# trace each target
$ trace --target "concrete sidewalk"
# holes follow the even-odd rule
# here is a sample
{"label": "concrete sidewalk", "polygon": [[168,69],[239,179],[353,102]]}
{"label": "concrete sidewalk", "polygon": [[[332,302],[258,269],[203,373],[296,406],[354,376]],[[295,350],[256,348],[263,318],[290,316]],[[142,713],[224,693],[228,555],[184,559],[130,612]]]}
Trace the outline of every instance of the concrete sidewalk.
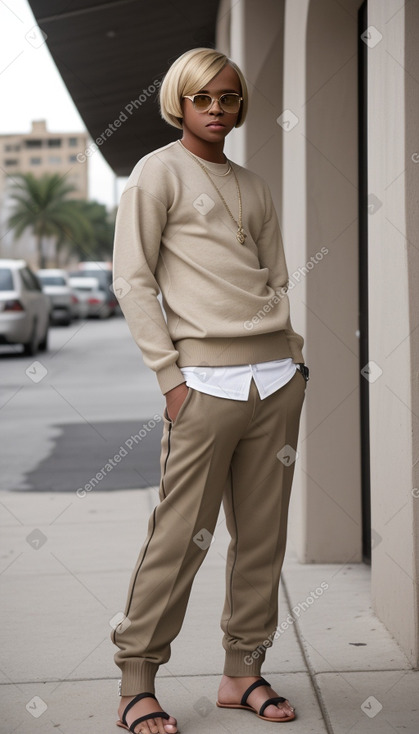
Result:
{"label": "concrete sidewalk", "polygon": [[[110,734],[121,730],[115,729],[118,671],[113,662],[114,647],[110,641],[111,621],[123,609],[129,578],[146,531],[148,517],[157,499],[156,489],[92,493],[81,499],[73,493],[1,493],[0,500],[2,535],[1,573],[3,624],[1,630],[1,734],[29,734],[57,732],[64,734]],[[354,734],[416,734],[419,730],[419,671],[414,671],[395,641],[370,610],[369,569],[362,565],[298,565],[289,547],[284,568],[280,599],[279,637],[268,652],[263,672],[272,685],[296,706],[298,718],[289,725],[295,734],[315,733]],[[225,555],[229,537],[221,514],[213,543],[195,582],[183,629],[173,644],[171,661],[158,672],[157,691],[163,706],[177,718],[182,734],[259,733],[273,731],[276,724],[267,724],[248,712],[219,710],[214,706],[223,658],[219,620],[223,604]]]}

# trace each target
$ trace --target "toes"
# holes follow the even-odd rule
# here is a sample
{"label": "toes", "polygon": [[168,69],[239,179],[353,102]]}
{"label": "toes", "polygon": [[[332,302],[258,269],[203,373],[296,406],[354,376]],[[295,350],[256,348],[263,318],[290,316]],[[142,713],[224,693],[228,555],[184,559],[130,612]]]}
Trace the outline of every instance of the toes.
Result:
{"label": "toes", "polygon": [[177,722],[175,718],[171,717],[168,719],[164,719],[157,717],[149,720],[139,723],[135,730],[136,734],[177,734]]}
{"label": "toes", "polygon": [[281,717],[282,718],[291,716],[294,712],[289,708],[287,707],[283,707],[278,709],[279,713],[279,717]]}
{"label": "toes", "polygon": [[146,721],[142,722],[135,728],[135,732],[139,734],[157,734],[159,729],[154,726],[154,720],[151,720],[151,719]]}
{"label": "toes", "polygon": [[279,711],[279,717],[283,718],[286,717],[292,716],[294,714],[294,710],[289,704],[285,704],[277,707],[277,715]]}
{"label": "toes", "polygon": [[283,708],[280,708],[274,705],[270,705],[264,710],[263,715],[263,716],[271,718],[282,718],[286,716],[287,716]]}
{"label": "toes", "polygon": [[154,719],[149,719],[145,721],[138,725],[139,728],[135,730],[140,734],[176,734],[176,727],[166,730],[163,724],[163,720],[157,717]]}
{"label": "toes", "polygon": [[293,715],[295,713],[289,703],[284,704],[272,705],[268,706],[265,710],[263,714],[264,716],[272,718],[285,718]]}
{"label": "toes", "polygon": [[151,720],[153,721],[153,728],[151,728],[151,730],[152,734],[166,734],[166,731],[164,726],[165,720],[159,718],[155,720]]}
{"label": "toes", "polygon": [[140,725],[142,727],[138,730],[143,734],[175,734],[176,727],[166,730],[163,721],[164,720],[157,717],[154,719],[150,719]]}

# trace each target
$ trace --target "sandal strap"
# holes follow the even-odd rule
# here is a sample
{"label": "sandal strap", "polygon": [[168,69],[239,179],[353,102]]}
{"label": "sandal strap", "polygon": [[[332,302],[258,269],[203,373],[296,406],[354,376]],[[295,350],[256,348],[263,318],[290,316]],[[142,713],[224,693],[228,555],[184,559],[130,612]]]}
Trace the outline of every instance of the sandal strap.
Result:
{"label": "sandal strap", "polygon": [[270,687],[270,684],[263,678],[261,678],[249,686],[244,693],[241,700],[241,706],[245,706],[247,702],[247,699],[251,692],[256,688],[260,686],[266,686]]}
{"label": "sandal strap", "polygon": [[267,700],[264,703],[261,707],[259,711],[259,716],[263,716],[263,714],[267,707],[272,704],[282,703],[286,701],[286,699],[282,697],[278,696],[279,697],[274,697]]}
{"label": "sandal strap", "polygon": [[156,718],[169,719],[170,715],[163,711],[154,712],[143,716],[135,720],[131,725],[128,730],[135,734],[135,729],[138,724],[144,721],[152,718]]}
{"label": "sandal strap", "polygon": [[148,692],[144,692],[135,696],[128,704],[125,709],[121,718],[123,724],[128,727],[127,721],[126,720],[126,716],[130,709],[138,702],[143,699],[148,697],[153,698],[157,700],[156,696],[152,693]]}

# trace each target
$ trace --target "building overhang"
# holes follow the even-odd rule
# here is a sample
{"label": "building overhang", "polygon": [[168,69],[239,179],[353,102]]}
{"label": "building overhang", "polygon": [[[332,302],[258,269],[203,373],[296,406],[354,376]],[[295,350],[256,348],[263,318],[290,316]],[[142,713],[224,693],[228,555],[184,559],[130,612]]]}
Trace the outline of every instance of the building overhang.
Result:
{"label": "building overhang", "polygon": [[157,0],[151,3],[140,0],[119,0],[113,1],[87,0],[28,0],[37,23],[46,36],[46,44],[93,141],[100,140],[100,149],[104,157],[116,174],[120,176],[128,175],[139,158],[151,151],[180,137],[180,131],[170,126],[161,119],[157,102],[158,84],[173,61],[184,51],[198,46],[214,47],[216,22],[219,0]]}

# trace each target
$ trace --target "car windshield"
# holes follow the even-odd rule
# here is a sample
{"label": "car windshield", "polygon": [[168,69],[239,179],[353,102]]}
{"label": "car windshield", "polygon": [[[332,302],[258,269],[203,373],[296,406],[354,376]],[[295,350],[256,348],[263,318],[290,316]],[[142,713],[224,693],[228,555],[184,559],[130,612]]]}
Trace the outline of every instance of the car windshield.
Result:
{"label": "car windshield", "polygon": [[0,291],[10,291],[14,290],[13,279],[11,270],[8,268],[0,268]]}
{"label": "car windshield", "polygon": [[64,286],[67,284],[66,283],[65,279],[61,276],[39,275],[38,276],[41,281],[43,285],[60,286]]}

